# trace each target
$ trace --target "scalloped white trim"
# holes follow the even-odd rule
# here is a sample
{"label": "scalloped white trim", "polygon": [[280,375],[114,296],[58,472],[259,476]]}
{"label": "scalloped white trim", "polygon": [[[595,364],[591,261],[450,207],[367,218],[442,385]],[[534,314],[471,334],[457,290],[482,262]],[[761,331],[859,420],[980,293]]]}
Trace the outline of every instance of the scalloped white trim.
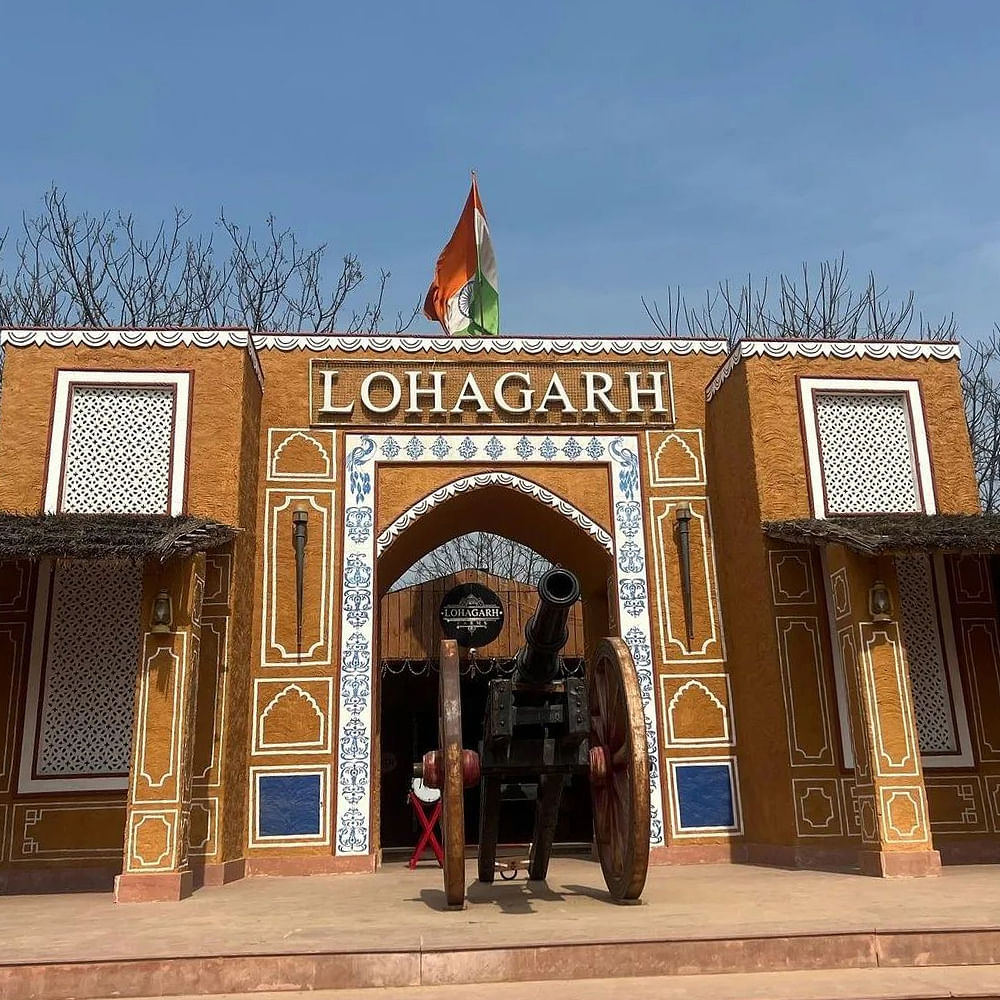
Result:
{"label": "scalloped white trim", "polygon": [[845,341],[743,340],[734,348],[706,388],[706,401],[710,401],[743,359],[756,356],[766,356],[773,359],[794,356],[807,358],[830,357],[843,360],[852,358],[914,360],[928,359],[947,361],[960,359],[960,344],[951,342],[907,342]]}
{"label": "scalloped white trim", "polygon": [[377,556],[381,555],[404,530],[425,514],[452,496],[495,485],[513,489],[530,496],[549,506],[585,530],[601,544],[609,553],[614,554],[612,539],[608,533],[575,507],[555,494],[524,478],[504,472],[475,474],[449,483],[419,501],[405,512],[380,534],[377,540]]}
{"label": "scalloped white trim", "polygon": [[[719,355],[727,353],[725,340],[648,338],[534,337],[454,338],[423,336],[382,336],[364,337],[333,334],[301,335],[268,333],[253,335],[253,343],[257,350],[366,352],[383,353],[398,351],[405,353],[569,355],[574,354],[598,355],[602,354],[655,356],[664,354],[685,355],[694,354]],[[205,348],[220,346],[246,347],[250,333],[245,329],[202,329],[168,330],[112,329],[0,329],[0,346],[24,347],[29,346],[89,346],[164,347],[193,346]]]}

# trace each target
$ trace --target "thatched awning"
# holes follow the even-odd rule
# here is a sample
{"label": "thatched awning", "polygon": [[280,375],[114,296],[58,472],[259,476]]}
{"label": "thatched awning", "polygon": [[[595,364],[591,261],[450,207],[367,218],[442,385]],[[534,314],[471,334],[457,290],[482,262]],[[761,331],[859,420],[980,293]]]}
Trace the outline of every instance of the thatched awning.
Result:
{"label": "thatched awning", "polygon": [[763,531],[771,538],[794,543],[815,545],[840,544],[861,554],[874,555],[885,553],[923,551],[940,551],[986,553],[1000,551],[1000,515],[988,514],[953,515],[882,514],[820,519],[799,519],[764,522]]}
{"label": "thatched awning", "polygon": [[146,560],[153,558],[163,561],[222,546],[235,537],[237,529],[214,521],[188,516],[65,513],[32,515],[0,512],[0,560],[53,558]]}

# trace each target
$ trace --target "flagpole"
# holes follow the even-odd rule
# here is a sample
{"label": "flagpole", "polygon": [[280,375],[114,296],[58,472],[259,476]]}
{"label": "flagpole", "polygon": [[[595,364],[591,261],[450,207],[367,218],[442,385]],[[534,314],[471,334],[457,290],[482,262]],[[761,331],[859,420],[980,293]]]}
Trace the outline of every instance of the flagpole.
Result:
{"label": "flagpole", "polygon": [[[474,227],[474,231],[476,242],[477,265],[476,274],[476,299],[478,304],[480,316],[478,326],[478,332],[480,337],[484,336],[483,317],[483,309],[481,289],[482,275],[481,263],[479,253],[479,237],[475,214],[476,212],[476,203],[479,198],[474,198],[474,211],[473,215]],[[478,195],[477,177],[476,172],[473,168],[471,174],[473,191]]]}

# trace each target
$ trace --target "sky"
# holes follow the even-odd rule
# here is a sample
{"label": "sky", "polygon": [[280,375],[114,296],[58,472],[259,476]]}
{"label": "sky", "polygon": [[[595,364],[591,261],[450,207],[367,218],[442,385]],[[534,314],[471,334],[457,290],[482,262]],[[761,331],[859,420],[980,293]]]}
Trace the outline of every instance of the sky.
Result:
{"label": "sky", "polygon": [[[594,0],[506,0],[502,3],[324,2],[28,2],[6,3],[3,18],[3,131],[0,146],[0,230],[37,209],[46,187],[55,182],[78,211],[129,210],[150,228],[181,205],[207,233],[220,213],[256,226],[272,213],[305,241],[328,244],[331,254],[357,253],[369,272],[390,271],[389,306],[406,310],[423,295],[468,193],[470,168],[476,169],[499,263],[502,326],[505,333],[639,334],[652,332],[640,299],[662,298],[668,284],[696,299],[720,280],[772,275],[844,253],[859,284],[870,268],[895,295],[915,290],[917,306],[930,316],[954,312],[963,335],[974,338],[1000,320],[1000,128],[1000,4],[992,0],[771,0],[599,3]],[[414,330],[434,329],[421,317]]]}

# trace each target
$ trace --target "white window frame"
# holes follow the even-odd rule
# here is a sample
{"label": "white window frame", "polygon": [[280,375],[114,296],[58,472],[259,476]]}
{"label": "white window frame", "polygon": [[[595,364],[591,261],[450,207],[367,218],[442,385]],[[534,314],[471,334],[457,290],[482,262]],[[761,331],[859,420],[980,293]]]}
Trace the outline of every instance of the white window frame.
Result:
{"label": "white window frame", "polygon": [[187,446],[190,417],[191,372],[59,370],[57,374],[49,450],[44,509],[46,513],[58,513],[60,506],[61,487],[64,475],[66,438],[70,404],[74,388],[95,386],[173,388],[175,395],[171,475],[168,487],[168,514],[175,515],[183,513],[187,466]]}
{"label": "white window frame", "polygon": [[[914,447],[913,457],[920,512],[928,514],[936,514],[933,477],[919,385],[917,380],[803,378],[799,380],[800,399],[807,460],[807,475],[814,518],[825,518],[832,515],[827,512],[815,400],[816,393],[902,394],[907,402],[908,414]],[[852,516],[840,513],[831,516]]]}

